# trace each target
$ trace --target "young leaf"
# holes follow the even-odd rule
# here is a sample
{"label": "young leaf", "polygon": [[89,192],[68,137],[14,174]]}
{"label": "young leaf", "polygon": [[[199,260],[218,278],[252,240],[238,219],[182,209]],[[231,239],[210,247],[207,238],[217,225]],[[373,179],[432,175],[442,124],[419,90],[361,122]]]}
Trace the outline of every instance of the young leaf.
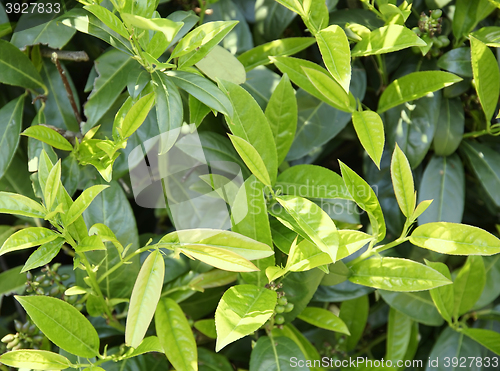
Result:
{"label": "young leaf", "polygon": [[154,103],[155,99],[155,93],[150,93],[137,101],[130,109],[127,113],[122,123],[121,128],[123,138],[127,138],[135,132],[142,124],[146,118]]}
{"label": "young leaf", "polygon": [[352,51],[351,56],[355,57],[373,55],[387,53],[403,49],[414,46],[426,46],[425,42],[409,29],[404,26],[393,24],[375,30],[364,36],[360,42],[358,42]]}
{"label": "young leaf", "polygon": [[59,252],[61,248],[65,241],[63,238],[58,238],[42,245],[32,254],[30,256],[23,267],[21,273],[37,268],[46,264],[50,263],[53,259]]}
{"label": "young leaf", "polygon": [[264,162],[262,158],[255,148],[248,142],[242,138],[234,135],[228,135],[234,147],[245,163],[253,174],[263,183],[268,186],[272,185],[269,173]]}
{"label": "young leaf", "polygon": [[81,216],[83,212],[87,209],[93,200],[104,190],[110,186],[107,185],[95,185],[84,190],[71,206],[65,217],[65,221],[66,225],[72,224],[77,218]]}
{"label": "young leaf", "polygon": [[492,255],[500,252],[500,240],[490,233],[477,227],[457,223],[439,222],[423,224],[416,228],[412,233],[410,237],[410,242],[415,245],[421,247],[444,254],[455,255]]}
{"label": "young leaf", "polygon": [[470,37],[471,47],[472,68],[476,90],[488,123],[490,122],[496,110],[500,92],[500,70],[496,59],[493,53],[485,44],[474,37]]}
{"label": "young leaf", "polygon": [[216,45],[206,56],[196,63],[196,67],[206,75],[206,76],[215,81],[220,80],[225,80],[237,84],[243,84],[246,80],[246,74],[244,66],[239,61],[231,52],[221,46]]}
{"label": "young leaf", "polygon": [[259,329],[273,314],[277,299],[277,295],[275,291],[252,285],[238,285],[232,287],[225,292],[218,305],[215,314],[215,319],[217,335],[216,350],[218,352],[227,345]]}
{"label": "young leaf", "polygon": [[410,165],[405,155],[396,143],[391,162],[391,177],[394,190],[398,204],[403,214],[408,218],[412,216],[415,209],[416,200],[413,177]]}
{"label": "young leaf", "polygon": [[28,227],[20,230],[13,234],[5,241],[3,245],[0,249],[0,256],[6,253],[10,252],[24,249],[43,244],[54,240],[60,236],[58,233],[56,233],[49,229],[41,227]]}
{"label": "young leaf", "polygon": [[16,350],[5,353],[0,356],[0,362],[8,366],[23,369],[48,370],[61,370],[66,369],[72,366],[71,362],[65,357],[59,354],[43,350],[21,349],[23,350]]}
{"label": "young leaf", "polygon": [[298,318],[304,321],[317,327],[336,332],[339,332],[350,336],[350,332],[344,322],[336,315],[328,310],[322,308],[314,307],[306,307],[298,316]]}
{"label": "young leaf", "polygon": [[381,118],[376,112],[370,111],[352,112],[352,121],[358,137],[361,143],[370,157],[380,170],[380,163],[384,147],[385,138],[384,133],[384,126]]}
{"label": "young leaf", "polygon": [[138,15],[128,14],[124,13],[120,13],[120,15],[125,22],[135,27],[148,30],[151,30],[163,33],[168,42],[171,42],[183,26],[183,22],[175,22],[169,19],[165,18],[154,18],[150,19],[142,17]]}
{"label": "young leaf", "polygon": [[411,73],[395,80],[385,89],[380,98],[377,112],[380,113],[384,112],[403,103],[423,97],[428,94],[444,88],[462,80],[462,78],[450,73],[442,71],[420,71]]}
{"label": "young leaf", "polygon": [[52,129],[45,126],[39,125],[29,127],[21,134],[38,140],[39,140],[50,145],[55,148],[62,150],[68,151],[72,151],[73,147],[69,141],[56,131]]}
{"label": "young leaf", "polygon": [[498,355],[500,355],[500,335],[498,332],[484,329],[468,328],[462,328],[461,331],[463,333],[483,346]]}
{"label": "young leaf", "polygon": [[45,336],[57,346],[75,355],[86,358],[91,358],[99,355],[99,338],[97,332],[91,323],[73,306],[59,299],[46,296],[15,296],[16,300],[21,304],[37,327],[42,331]]}
{"label": "young leaf", "polygon": [[456,320],[457,318],[471,309],[480,297],[485,286],[486,276],[483,258],[480,256],[469,256],[463,266],[460,270],[454,281],[453,287],[454,291],[454,303],[453,316]]}
{"label": "young leaf", "polygon": [[195,328],[206,336],[212,339],[216,339],[217,337],[216,329],[215,324],[215,320],[213,319],[202,319],[204,320],[199,320],[194,323]]}
{"label": "young leaf", "polygon": [[411,260],[398,258],[387,257],[383,258],[374,258],[362,261],[351,266],[352,274],[348,279],[352,282],[363,285],[391,291],[418,291],[427,290],[452,283],[451,281],[438,272],[429,267]]}
{"label": "young leaf", "polygon": [[234,252],[223,247],[214,247],[207,245],[190,245],[187,247],[182,247],[178,250],[192,259],[197,259],[214,267],[224,270],[236,272],[252,272],[260,270],[256,266],[247,259]]}
{"label": "young leaf", "polygon": [[81,241],[79,241],[78,245],[75,249],[76,252],[84,252],[96,250],[106,250],[106,248],[103,242],[100,237],[96,235],[91,235],[93,236],[88,236],[84,237]]}
{"label": "young leaf", "polygon": [[156,352],[161,353],[165,353],[162,346],[161,347],[160,340],[155,336],[151,336],[144,338],[144,339],[139,346],[130,353],[127,353],[127,358],[132,358],[145,353]]}
{"label": "young leaf", "polygon": [[46,212],[41,204],[25,196],[13,193],[5,192],[0,192],[0,213],[10,214],[36,218],[44,218]]}
{"label": "young leaf", "polygon": [[349,92],[349,88],[351,76],[351,59],[349,43],[347,37],[342,28],[337,25],[332,25],[323,29],[316,34],[316,39],[326,67],[335,80],[340,84],[347,94]]}
{"label": "young leaf", "polygon": [[336,81],[330,78],[328,74],[315,68],[302,67],[306,77],[314,87],[322,96],[322,100],[333,107],[345,112],[354,112],[354,102],[351,101],[351,98]]}
{"label": "young leaf", "polygon": [[350,230],[345,229],[343,230],[339,230],[340,240],[339,245],[339,249],[337,255],[337,260],[340,260],[346,257],[351,255],[360,249],[372,240],[373,240],[373,236],[372,236],[360,231]]}
{"label": "young leaf", "polygon": [[[449,323],[451,323],[452,319],[454,304],[454,285],[447,285],[432,289],[429,291],[433,301],[442,317]],[[451,281],[452,280],[450,272],[448,268],[444,263],[436,262],[432,262],[425,260],[425,264],[429,266],[440,273]]]}
{"label": "young leaf", "polygon": [[62,187],[61,178],[61,161],[58,161],[54,167],[50,171],[46,181],[45,187],[43,192],[44,196],[45,205],[48,211],[52,211],[53,203],[58,193],[60,187]]}
{"label": "young leaf", "polygon": [[159,250],[154,250],[143,263],[132,292],[126,324],[125,341],[127,345],[136,348],[140,345],[146,333],[150,323],[153,318],[161,293],[164,278],[165,268],[163,257]]}
{"label": "young leaf", "polygon": [[88,5],[84,6],[84,10],[85,9],[93,14],[102,22],[112,30],[125,38],[129,38],[130,37],[129,33],[121,20],[113,13],[106,8],[102,6],[96,5]]}
{"label": "young leaf", "polygon": [[181,308],[175,301],[169,298],[163,298],[158,304],[155,315],[155,324],[160,343],[168,359],[174,368],[179,371],[196,371],[198,368],[197,346],[190,326]]}

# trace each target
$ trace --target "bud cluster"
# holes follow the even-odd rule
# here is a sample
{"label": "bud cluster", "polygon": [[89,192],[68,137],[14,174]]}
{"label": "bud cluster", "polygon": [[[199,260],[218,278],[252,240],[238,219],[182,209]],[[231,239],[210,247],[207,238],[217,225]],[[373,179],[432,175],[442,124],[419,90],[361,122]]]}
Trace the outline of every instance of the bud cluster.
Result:
{"label": "bud cluster", "polygon": [[44,336],[35,324],[34,324],[28,319],[24,324],[17,320],[14,320],[15,328],[17,332],[16,334],[9,334],[5,336],[0,341],[6,345],[7,350],[30,349],[41,349],[44,340]]}

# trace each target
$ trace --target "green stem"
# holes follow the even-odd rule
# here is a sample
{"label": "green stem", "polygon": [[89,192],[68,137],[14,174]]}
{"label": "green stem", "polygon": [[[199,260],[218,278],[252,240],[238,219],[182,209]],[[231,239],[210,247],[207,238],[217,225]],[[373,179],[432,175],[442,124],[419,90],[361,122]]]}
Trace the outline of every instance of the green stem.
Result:
{"label": "green stem", "polygon": [[376,57],[378,64],[379,68],[378,69],[380,74],[382,78],[383,85],[386,86],[388,85],[388,81],[387,72],[386,68],[385,61],[384,57],[378,54],[377,53]]}
{"label": "green stem", "polygon": [[198,23],[198,25],[202,25],[203,24],[206,8],[206,2],[205,0],[201,0],[199,1],[200,5],[200,17]]}
{"label": "green stem", "polygon": [[124,264],[130,260],[134,257],[151,248],[151,246],[145,246],[145,247],[138,249],[134,252],[121,260],[120,262],[116,263],[113,267],[108,270],[101,276],[100,277],[97,282],[100,283],[107,277],[122,266]]}
{"label": "green stem", "polygon": [[387,336],[387,334],[383,334],[377,338],[359,351],[352,356],[352,358],[355,358],[364,354],[370,352],[373,347],[386,340]]}

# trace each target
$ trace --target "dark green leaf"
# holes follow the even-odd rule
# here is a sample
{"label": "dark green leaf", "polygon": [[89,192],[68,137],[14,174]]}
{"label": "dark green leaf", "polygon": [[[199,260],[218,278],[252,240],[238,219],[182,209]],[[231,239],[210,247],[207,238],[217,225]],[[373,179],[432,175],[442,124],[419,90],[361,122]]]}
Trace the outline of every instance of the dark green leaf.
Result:
{"label": "dark green leaf", "polygon": [[433,142],[433,147],[436,155],[441,156],[448,156],[455,152],[462,140],[464,129],[464,109],[461,100],[458,98],[450,98],[452,99],[443,98],[441,101],[441,106],[435,134]]}
{"label": "dark green leaf", "polygon": [[[21,131],[24,105],[25,95],[21,95],[20,97],[9,102],[0,109],[0,122],[3,122],[0,126],[0,178],[2,178],[9,166],[13,158],[19,143],[19,135]],[[2,68],[0,68],[1,71],[6,71]],[[0,72],[0,82],[2,77]],[[1,51],[0,53],[0,59],[1,57]],[[2,48],[0,44],[0,49]]]}
{"label": "dark green leaf", "polygon": [[438,67],[439,67],[452,73],[465,77],[473,77],[472,71],[471,60],[471,53],[470,48],[466,47],[460,47],[462,48],[453,49],[447,52],[440,57],[437,63]]}
{"label": "dark green leaf", "polygon": [[[250,362],[250,371],[258,371],[262,370],[271,371],[302,371],[309,370],[309,368],[305,366],[305,357],[300,349],[294,341],[284,336],[278,337],[272,340],[266,336],[260,337],[252,351]],[[300,366],[298,361],[302,361]]]}

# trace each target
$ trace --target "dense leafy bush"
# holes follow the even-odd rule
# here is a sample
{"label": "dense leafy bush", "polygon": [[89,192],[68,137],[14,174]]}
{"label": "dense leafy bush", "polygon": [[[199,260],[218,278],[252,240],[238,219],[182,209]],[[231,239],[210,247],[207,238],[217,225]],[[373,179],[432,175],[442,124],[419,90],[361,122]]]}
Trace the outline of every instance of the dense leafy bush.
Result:
{"label": "dense leafy bush", "polygon": [[78,3],[6,3],[0,7],[0,179],[0,262],[1,344],[0,369],[77,370],[220,370],[357,369],[412,370],[499,369],[500,339],[500,276],[498,211],[500,207],[500,160],[497,122],[500,75],[493,47],[499,47],[498,0],[357,1],[279,0],[160,1],[156,0],[82,0]]}

